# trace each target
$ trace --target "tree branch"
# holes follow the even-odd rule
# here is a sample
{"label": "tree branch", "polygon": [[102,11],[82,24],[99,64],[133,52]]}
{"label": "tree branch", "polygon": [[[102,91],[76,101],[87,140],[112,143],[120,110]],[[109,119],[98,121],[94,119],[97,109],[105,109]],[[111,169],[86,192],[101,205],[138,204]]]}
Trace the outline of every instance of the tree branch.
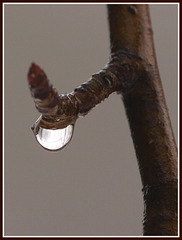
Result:
{"label": "tree branch", "polygon": [[124,104],[129,123],[137,157],[143,186],[143,191],[145,207],[143,224],[144,226],[144,235],[177,235],[177,150],[167,109],[164,95],[155,56],[151,25],[148,6],[146,5],[108,5],[108,13],[110,30],[111,48],[111,59],[104,69],[98,73],[93,75],[88,81],[70,93],[59,96],[57,92],[50,83],[42,69],[35,64],[32,64],[28,73],[28,81],[31,93],[34,99],[36,107],[41,114],[40,125],[47,129],[63,128],[70,124],[73,124],[79,116],[87,114],[94,106],[102,101],[115,91],[122,94]]}
{"label": "tree branch", "polygon": [[109,24],[110,26],[111,49],[112,53],[120,49],[129,49],[138,56],[145,60],[145,69],[141,78],[137,83],[134,88],[126,90],[122,95],[123,100],[130,127],[140,171],[143,187],[143,192],[145,205],[144,218],[143,222],[144,226],[144,235],[177,235],[177,150],[163,91],[156,60],[152,35],[151,25],[148,6],[146,5],[108,5]]}
{"label": "tree branch", "polygon": [[[49,128],[62,128],[70,124],[74,123],[77,118],[81,115],[85,115],[94,107],[106,98],[113,92],[123,92],[129,87],[128,85],[129,83],[131,88],[135,83],[139,77],[141,73],[141,66],[142,59],[127,51],[119,51],[111,55],[111,58],[109,62],[105,67],[105,68],[96,74],[92,75],[90,79],[72,92],[67,94],[58,95],[57,90],[52,86],[43,70],[39,66],[34,63],[32,63],[28,73],[28,81],[31,94],[34,99],[35,105],[38,111],[42,113],[42,117],[41,121],[44,127]],[[128,77],[131,78],[130,82],[128,81]]]}

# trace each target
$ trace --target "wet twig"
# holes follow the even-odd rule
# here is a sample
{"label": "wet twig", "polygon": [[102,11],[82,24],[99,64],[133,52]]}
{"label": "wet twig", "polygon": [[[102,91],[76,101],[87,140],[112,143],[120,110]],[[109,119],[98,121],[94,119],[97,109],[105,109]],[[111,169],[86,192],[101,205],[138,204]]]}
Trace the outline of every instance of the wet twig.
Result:
{"label": "wet twig", "polygon": [[143,224],[144,228],[144,235],[164,235],[168,236],[177,235],[178,231],[177,226],[177,164],[177,149],[166,104],[161,81],[157,65],[153,41],[151,25],[148,6],[140,4],[124,4],[122,5],[108,5],[108,10],[111,45],[111,58],[109,62],[103,70],[93,76],[86,82],[69,94],[59,95],[49,82],[44,72],[37,65],[32,64],[28,74],[28,79],[30,90],[35,102],[38,111],[42,113],[42,124],[48,128],[63,127],[73,123],[79,116],[87,114],[94,106],[102,101],[115,91],[121,93],[127,116],[136,153],[143,186],[144,204],[145,203]]}

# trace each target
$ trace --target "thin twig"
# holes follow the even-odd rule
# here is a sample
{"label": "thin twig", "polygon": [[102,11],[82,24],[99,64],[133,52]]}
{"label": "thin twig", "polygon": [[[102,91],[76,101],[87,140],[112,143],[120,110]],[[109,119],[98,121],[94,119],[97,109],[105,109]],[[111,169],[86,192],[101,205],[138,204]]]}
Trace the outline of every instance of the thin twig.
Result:
{"label": "thin twig", "polygon": [[[66,94],[58,95],[58,92],[51,84],[43,70],[39,66],[34,63],[32,63],[28,73],[28,81],[31,94],[34,99],[35,105],[38,111],[42,113],[43,119],[51,122],[51,119],[55,119],[57,125],[64,127],[74,122],[77,117],[81,115],[85,115],[94,107],[106,98],[113,92],[123,92],[130,87],[127,86],[128,83],[131,85],[130,88],[134,85],[139,77],[138,73],[142,71],[140,69],[142,60],[133,54],[126,51],[119,51],[112,55],[111,59],[104,69],[97,73],[93,75],[88,81],[84,83],[79,87],[75,88],[73,92]],[[130,76],[130,83],[128,80],[128,76]]]}

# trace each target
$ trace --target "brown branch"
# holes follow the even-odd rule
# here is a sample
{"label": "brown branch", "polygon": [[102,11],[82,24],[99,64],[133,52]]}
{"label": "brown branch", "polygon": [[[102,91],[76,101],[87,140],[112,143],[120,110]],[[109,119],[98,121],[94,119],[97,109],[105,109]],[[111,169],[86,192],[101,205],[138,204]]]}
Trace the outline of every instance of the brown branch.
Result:
{"label": "brown branch", "polygon": [[28,79],[30,90],[35,102],[38,111],[42,113],[40,124],[46,128],[54,129],[57,128],[63,128],[72,123],[81,115],[87,114],[94,106],[102,101],[115,91],[122,93],[122,96],[126,111],[136,152],[143,186],[143,191],[145,207],[143,224],[144,226],[144,235],[177,235],[177,150],[166,105],[165,99],[157,66],[148,7],[147,5],[108,5],[108,9],[111,44],[111,60],[102,71],[94,75],[86,82],[69,94],[59,95],[49,82],[46,75],[40,67],[32,63],[28,75]]}
{"label": "brown branch", "polygon": [[136,76],[138,79],[138,75],[141,71],[140,68],[142,65],[138,62],[143,61],[131,53],[129,53],[126,51],[118,51],[116,54],[112,54],[110,62],[106,66],[105,68],[96,74],[92,75],[90,79],[72,92],[67,94],[63,94],[59,96],[56,89],[54,89],[43,70],[39,66],[34,63],[32,63],[28,73],[28,81],[31,94],[34,99],[35,105],[37,109],[42,115],[41,124],[46,128],[63,128],[68,125],[74,123],[77,118],[81,115],[85,115],[94,107],[106,98],[112,93],[116,91],[119,92],[124,92],[127,87],[128,89],[128,76],[131,78],[130,85],[134,85],[136,81]]}
{"label": "brown branch", "polygon": [[126,89],[122,95],[129,123],[137,157],[143,185],[143,192],[145,205],[144,218],[143,222],[144,226],[144,235],[177,235],[177,150],[174,138],[160,78],[156,61],[148,5],[108,5],[109,23],[110,27],[111,49],[112,53],[121,49],[128,49],[145,60],[145,69],[141,78],[133,88]]}

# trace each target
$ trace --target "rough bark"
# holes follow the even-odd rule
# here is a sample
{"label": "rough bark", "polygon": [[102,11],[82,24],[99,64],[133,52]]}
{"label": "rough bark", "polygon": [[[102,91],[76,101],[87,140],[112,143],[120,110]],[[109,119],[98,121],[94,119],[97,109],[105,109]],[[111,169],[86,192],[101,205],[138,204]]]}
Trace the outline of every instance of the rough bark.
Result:
{"label": "rough bark", "polygon": [[[143,223],[144,229],[144,235],[167,235],[165,236],[177,235],[177,150],[167,109],[155,55],[148,5],[124,5],[108,5],[108,13],[110,30],[111,48],[111,57],[109,62],[104,69],[94,75],[86,82],[79,87],[75,89],[71,93],[59,95],[50,83],[42,69],[35,64],[32,64],[28,73],[28,81],[30,90],[35,102],[36,108],[42,115],[38,124],[44,128],[51,129],[62,128],[74,122],[81,115],[86,115],[94,106],[102,101],[115,91],[121,93],[129,123],[136,153],[143,186],[143,194],[145,207]],[[36,128],[34,131],[36,135]]]}
{"label": "rough bark", "polygon": [[177,150],[172,129],[160,78],[155,55],[151,24],[150,19],[148,5],[108,5],[108,13],[110,30],[111,48],[112,53],[122,49],[126,50],[133,53],[142,59],[143,72],[132,87],[129,82],[131,81],[128,76],[128,86],[122,94],[122,98],[124,103],[138,162],[140,172],[143,186],[143,194],[145,207],[143,223],[144,229],[144,235],[177,235]]}
{"label": "rough bark", "polygon": [[[32,63],[28,73],[28,82],[31,94],[34,99],[35,105],[37,109],[42,115],[40,122],[41,126],[48,129],[63,128],[69,124],[73,124],[79,116],[84,116],[94,107],[108,97],[111,93],[116,92],[123,92],[128,86],[129,83],[131,86],[136,82],[136,78],[138,78],[142,71],[142,64],[138,64],[143,60],[132,54],[127,51],[118,51],[111,55],[111,59],[106,65],[104,69],[95,74],[93,74],[91,78],[80,86],[74,89],[71,93],[63,94],[59,95],[56,89],[52,85],[48,79],[45,73],[39,66],[34,63]],[[131,81],[127,81],[128,79],[128,75],[131,79]]]}

